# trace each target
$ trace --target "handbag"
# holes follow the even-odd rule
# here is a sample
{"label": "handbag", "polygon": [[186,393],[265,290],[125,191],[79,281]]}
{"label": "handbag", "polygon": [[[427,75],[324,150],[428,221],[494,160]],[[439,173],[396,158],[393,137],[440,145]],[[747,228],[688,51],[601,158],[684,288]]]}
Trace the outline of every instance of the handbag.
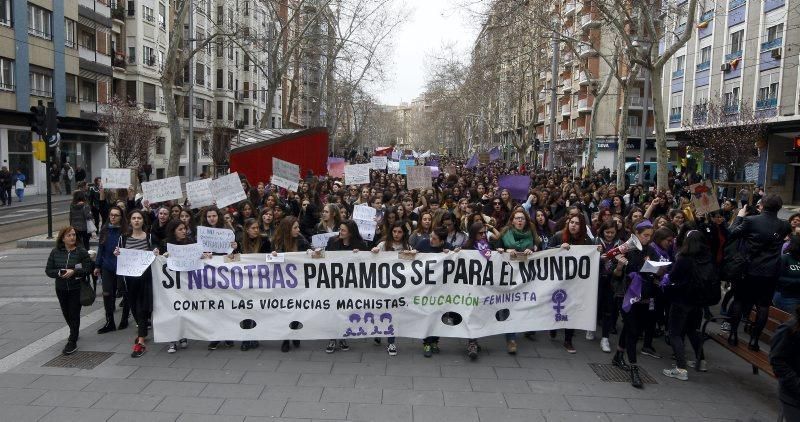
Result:
{"label": "handbag", "polygon": [[94,222],[93,218],[89,218],[85,220],[87,229],[86,232],[90,234],[97,232],[97,228]]}
{"label": "handbag", "polygon": [[91,306],[95,302],[96,298],[96,283],[91,283],[86,276],[80,282],[80,304],[83,306]]}

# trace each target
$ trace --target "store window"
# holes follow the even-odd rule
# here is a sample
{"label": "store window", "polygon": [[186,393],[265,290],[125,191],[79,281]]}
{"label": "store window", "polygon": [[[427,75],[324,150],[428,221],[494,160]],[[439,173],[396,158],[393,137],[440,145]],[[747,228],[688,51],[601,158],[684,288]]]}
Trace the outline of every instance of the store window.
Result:
{"label": "store window", "polygon": [[31,132],[27,131],[20,131],[8,130],[8,164],[9,170],[15,173],[18,168],[22,170],[22,173],[26,175],[27,179],[26,184],[30,185],[35,183],[35,179],[33,170],[34,166],[34,160],[32,152],[31,136]]}

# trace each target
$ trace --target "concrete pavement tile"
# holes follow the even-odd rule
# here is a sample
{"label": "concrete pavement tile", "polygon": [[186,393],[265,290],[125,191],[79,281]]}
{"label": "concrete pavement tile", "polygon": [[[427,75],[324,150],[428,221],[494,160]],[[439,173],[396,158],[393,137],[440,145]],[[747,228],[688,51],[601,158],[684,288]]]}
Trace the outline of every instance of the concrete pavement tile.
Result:
{"label": "concrete pavement tile", "polygon": [[504,392],[529,393],[531,390],[527,382],[523,380],[502,380],[494,379],[470,378],[470,382],[473,391],[480,392]]}
{"label": "concrete pavement tile", "polygon": [[481,422],[495,422],[499,421],[506,422],[544,422],[545,420],[540,411],[527,409],[512,409],[490,408],[479,408],[477,410]]}
{"label": "concrete pavement tile", "polygon": [[[290,418],[284,418],[260,417],[246,416],[244,422],[330,422],[330,420],[324,420],[310,419],[302,418],[304,419]],[[334,422],[342,422],[341,420],[337,420]]]}
{"label": "concrete pavement tile", "polygon": [[547,422],[608,422],[609,418],[604,414],[600,413],[569,411],[543,411],[543,414]]}
{"label": "concrete pavement tile", "polygon": [[314,342],[305,342],[301,342],[301,348],[297,349],[293,348],[290,352],[284,353],[280,351],[280,342],[275,342],[275,347],[264,346],[265,342],[261,342],[262,345],[259,360],[270,361],[290,361],[294,360],[303,361],[309,361],[313,351],[321,350],[326,346],[323,346],[319,349],[310,346]]}
{"label": "concrete pavement tile", "polygon": [[0,405],[24,405],[29,404],[47,391],[44,390],[21,388],[0,387]]}
{"label": "concrete pavement tile", "polygon": [[361,362],[363,357],[361,352],[354,350],[354,344],[350,341],[351,350],[344,352],[338,350],[334,353],[330,354],[325,352],[324,348],[317,349],[312,352],[308,360],[310,361],[333,362],[351,362],[349,363]]}
{"label": "concrete pavement tile", "polygon": [[94,404],[93,408],[106,409],[123,410],[140,411],[151,410],[163,400],[164,396],[160,395],[132,394],[122,393],[108,393],[100,400]]}
{"label": "concrete pavement tile", "polygon": [[331,362],[294,361],[281,361],[275,372],[282,373],[320,374],[330,374],[333,363]]}
{"label": "concrete pavement tile", "polygon": [[386,371],[386,362],[380,362],[367,363],[361,362],[355,363],[343,362],[334,362],[331,374],[348,374],[371,375],[384,375]]}
{"label": "concrete pavement tile", "polygon": [[106,422],[115,412],[115,410],[101,409],[92,409],[65,407],[58,407],[38,421],[43,422]]}
{"label": "concrete pavement tile", "polygon": [[244,376],[240,381],[241,384],[265,385],[272,386],[292,386],[297,385],[300,375],[299,373],[292,374],[290,373],[278,373],[254,371],[247,371]]}
{"label": "concrete pavement tile", "polygon": [[80,390],[87,386],[93,380],[90,378],[68,376],[48,375],[43,375],[27,385],[28,388],[39,388],[49,390]]}
{"label": "concrete pavement tile", "polygon": [[381,402],[384,404],[398,404],[421,405],[433,405],[444,406],[444,400],[442,391],[437,390],[419,391],[403,389],[384,389]]}
{"label": "concrete pavement tile", "polygon": [[413,408],[413,418],[414,422],[479,422],[477,409],[473,407],[450,407],[438,406],[416,405]]}
{"label": "concrete pavement tile", "polygon": [[274,372],[280,363],[280,361],[257,360],[251,359],[229,359],[227,363],[221,368],[227,370],[259,371],[270,372]]}
{"label": "concrete pavement tile", "polygon": [[282,415],[283,417],[296,418],[338,419],[346,419],[348,410],[349,404],[345,403],[321,403],[299,402],[288,402]]}
{"label": "concrete pavement tile", "polygon": [[82,391],[89,391],[113,393],[138,393],[140,391],[152,381],[140,379],[94,379],[91,383],[84,387]]}
{"label": "concrete pavement tile", "polygon": [[[632,413],[644,415],[657,415],[676,416],[697,417],[701,415],[688,403],[684,402],[665,400],[633,399],[628,397],[627,401],[634,410]],[[614,413],[629,413],[620,411]],[[571,401],[570,397],[567,399]]]}
{"label": "concrete pavement tile", "polygon": [[177,360],[177,356],[164,353],[159,353],[151,351],[138,358],[127,357],[119,361],[117,365],[124,366],[129,366],[142,367],[147,366],[168,367]]}
{"label": "concrete pavement tile", "polygon": [[561,394],[584,395],[591,395],[588,386],[582,383],[575,382],[539,381],[528,381],[528,385],[533,393],[542,394]]}
{"label": "concrete pavement tile", "polygon": [[139,411],[119,410],[107,422],[140,422],[144,421],[151,422],[175,422],[180,415],[177,413],[151,412]]}
{"label": "concrete pavement tile", "polygon": [[302,374],[297,384],[301,386],[322,387],[355,387],[355,375],[312,374]]}
{"label": "concrete pavement tile", "polygon": [[567,401],[571,405],[572,410],[583,411],[605,412],[626,413],[634,413],[634,411],[630,404],[625,399],[604,397],[574,396],[566,396]]}
{"label": "concrete pavement tile", "polygon": [[306,402],[319,402],[323,391],[322,387],[283,386],[268,386],[263,391],[258,399],[265,400],[280,400]]}
{"label": "concrete pavement tile", "polygon": [[10,421],[19,422],[34,422],[39,420],[48,413],[53,410],[53,407],[37,406],[9,405],[4,405],[2,408],[2,413],[3,417]]}
{"label": "concrete pavement tile", "polygon": [[119,366],[112,364],[108,364],[104,363],[93,369],[88,370],[84,369],[78,370],[75,374],[75,376],[94,378],[111,378],[124,379],[130,376],[138,368],[130,366]]}
{"label": "concrete pavement tile", "polygon": [[325,387],[322,395],[320,401],[323,402],[348,403],[369,403],[376,404],[381,403],[381,390],[365,389],[359,389],[347,387],[346,388],[338,387]]}
{"label": "concrete pavement tile", "polygon": [[244,375],[244,371],[234,370],[220,370],[198,369],[192,369],[188,375],[184,379],[185,381],[196,382],[236,383],[239,383]]}
{"label": "concrete pavement tile", "polygon": [[435,377],[413,376],[413,390],[431,390],[454,391],[472,391],[471,386],[464,378],[445,378]]}
{"label": "concrete pavement tile", "polygon": [[463,378],[480,378],[497,379],[497,375],[494,368],[490,366],[483,366],[471,365],[461,366],[443,365],[441,368],[442,377]]}
{"label": "concrete pavement tile", "polygon": [[176,368],[208,369],[220,369],[230,360],[226,358],[212,357],[190,357],[180,356],[169,366]]}
{"label": "concrete pavement tile", "polygon": [[368,375],[358,375],[356,378],[355,388],[371,388],[382,389],[386,388],[397,389],[411,389],[413,384],[412,377],[402,376],[369,375]]}
{"label": "concrete pavement tile", "polygon": [[446,391],[442,394],[444,395],[445,406],[492,407],[507,407],[504,397],[501,393],[491,392],[462,392]]}
{"label": "concrete pavement tile", "polygon": [[32,404],[42,406],[65,406],[86,408],[90,407],[102,397],[104,393],[82,391],[60,390],[52,390],[45,393],[35,400]]}
{"label": "concrete pavement tile", "polygon": [[224,415],[214,415],[183,413],[177,420],[177,422],[244,422],[244,416]]}
{"label": "concrete pavement tile", "polygon": [[129,376],[130,379],[143,379],[160,380],[181,381],[189,374],[190,370],[189,368],[178,368],[156,367],[140,367]]}
{"label": "concrete pavement tile", "polygon": [[386,375],[417,376],[438,377],[442,375],[438,364],[432,362],[427,364],[423,363],[405,363],[388,361],[386,369]]}
{"label": "concrete pavement tile", "polygon": [[759,420],[759,418],[755,418],[754,416],[757,410],[751,407],[746,407],[735,405],[728,403],[704,402],[689,403],[691,407],[704,418],[724,418],[742,420]]}
{"label": "concrete pavement tile", "polygon": [[363,352],[361,362],[367,363],[392,362],[403,362],[408,363],[412,362],[415,355],[423,353],[421,344],[410,345],[404,346],[397,343],[398,351],[398,355],[394,356],[389,356],[385,349]]}
{"label": "concrete pavement tile", "polygon": [[165,395],[191,397],[198,396],[201,391],[206,387],[206,383],[160,380],[154,380],[141,391],[142,394],[157,395],[167,396]]}
{"label": "concrete pavement tile", "polygon": [[[727,419],[713,418],[691,417],[683,417],[678,416],[671,418],[676,422],[741,422],[741,419]],[[771,420],[777,420],[777,418],[772,418]]]}
{"label": "concrete pavement tile", "polygon": [[200,397],[233,398],[256,399],[261,395],[264,386],[260,385],[231,384],[215,383],[209,383],[199,394]]}
{"label": "concrete pavement tile", "polygon": [[585,368],[577,369],[548,369],[554,380],[559,381],[578,382],[582,382],[587,384],[592,383],[602,383],[599,377],[587,365]]}
{"label": "concrete pavement tile", "polygon": [[536,394],[514,393],[503,393],[504,397],[509,408],[533,409],[550,410],[571,410],[571,408],[563,395]]}
{"label": "concrete pavement tile", "polygon": [[672,422],[673,420],[671,417],[667,416],[645,415],[637,414],[625,414],[607,413],[606,416],[613,422]]}
{"label": "concrete pavement tile", "polygon": [[191,397],[171,396],[166,396],[157,406],[154,410],[165,412],[195,413],[202,414],[215,414],[222,404],[224,399]]}
{"label": "concrete pavement tile", "polygon": [[378,420],[382,422],[412,422],[412,405],[365,404],[350,404],[347,416],[348,420],[356,422],[369,422]]}
{"label": "concrete pavement tile", "polygon": [[226,415],[256,416],[273,417],[278,417],[282,414],[287,402],[282,400],[262,400],[240,399],[226,399],[218,412],[219,414]]}
{"label": "concrete pavement tile", "polygon": [[516,368],[496,367],[494,368],[498,379],[513,380],[551,381],[553,380],[550,372],[542,368]]}
{"label": "concrete pavement tile", "polygon": [[517,360],[522,368],[545,368],[549,370],[552,369],[573,369],[574,367],[573,363],[568,359],[550,358],[533,358],[517,357]]}
{"label": "concrete pavement tile", "polygon": [[42,376],[38,374],[18,373],[7,372],[9,373],[0,373],[0,387],[13,387],[17,388],[23,386],[29,385],[30,384],[37,379]]}

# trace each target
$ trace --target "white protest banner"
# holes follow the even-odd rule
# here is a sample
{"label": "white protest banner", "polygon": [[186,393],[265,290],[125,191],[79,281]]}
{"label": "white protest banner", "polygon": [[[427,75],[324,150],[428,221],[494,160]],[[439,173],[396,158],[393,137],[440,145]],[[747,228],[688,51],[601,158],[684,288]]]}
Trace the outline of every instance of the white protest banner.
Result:
{"label": "white protest banner", "polygon": [[[476,251],[462,251],[445,254],[419,253],[412,259],[398,259],[398,252],[326,252],[325,258],[315,258],[304,252],[286,253],[283,263],[266,263],[265,254],[242,254],[240,262],[225,263],[221,255],[207,260],[205,268],[181,273],[162,268],[165,259],[159,256],[153,264],[153,323],[155,342],[171,341],[178,338],[248,340],[358,338],[391,336],[417,338],[431,336],[475,338],[511,332],[543,331],[564,328],[594,330],[596,326],[599,256],[596,247],[575,245],[568,250],[556,248],[534,253],[525,261],[512,261],[507,253],[493,253],[486,259]],[[442,322],[444,312],[451,312],[457,324],[447,325]],[[256,323],[252,329],[241,329],[240,321],[252,318]],[[303,324],[301,329],[292,329],[294,320]]]}
{"label": "white protest banner", "polygon": [[167,250],[168,253],[167,264],[168,269],[175,271],[190,271],[200,269],[202,269],[205,265],[202,259],[203,251],[202,245],[198,244],[179,245],[167,243]]}
{"label": "white protest banner", "polygon": [[363,239],[367,241],[372,241],[374,238],[377,226],[376,221],[372,220],[353,219],[357,226],[360,234]]}
{"label": "white protest banner", "polygon": [[386,170],[387,168],[388,161],[388,157],[384,156],[372,156],[371,159],[372,168],[375,170]]}
{"label": "white protest banner", "polygon": [[272,179],[272,184],[286,189],[290,191],[297,192],[299,185],[298,181],[300,176],[300,166],[274,157],[272,159],[272,168],[273,172]]}
{"label": "white protest banner", "polygon": [[389,161],[387,164],[387,170],[388,174],[399,174],[399,162],[395,161]]}
{"label": "white protest banner", "polygon": [[204,252],[208,252],[229,254],[233,249],[230,244],[235,241],[235,235],[233,231],[229,229],[214,228],[201,226],[197,226],[197,243],[201,245]]}
{"label": "white protest banner", "polygon": [[272,254],[266,254],[266,262],[269,263],[281,263],[285,262],[285,253],[275,253],[274,255]]}
{"label": "white protest banner", "polygon": [[210,183],[210,189],[212,194],[216,200],[217,207],[222,208],[234,203],[247,199],[247,197],[242,187],[238,173],[234,172],[234,173],[226,175],[214,180]]}
{"label": "white protest banner", "polygon": [[169,178],[156,180],[142,183],[143,198],[151,203],[162,202],[175,199],[179,199],[183,197],[183,194],[179,175]]}
{"label": "white protest banner", "polygon": [[120,253],[117,257],[116,275],[122,276],[139,277],[148,269],[155,258],[155,253],[151,250],[144,250],[121,248],[119,248]]}
{"label": "white protest banner", "polygon": [[185,186],[186,194],[193,209],[202,208],[213,204],[214,200],[210,187],[211,179],[203,179],[195,181],[187,182]]}
{"label": "white protest banner", "polygon": [[365,220],[374,221],[377,213],[377,210],[373,207],[366,205],[355,205],[353,209],[352,219],[357,220]]}
{"label": "white protest banner", "polygon": [[372,164],[357,164],[353,165],[346,165],[344,169],[344,173],[345,184],[350,185],[354,185],[369,184],[370,182],[369,172],[372,167]]}
{"label": "white protest banner", "polygon": [[317,234],[312,236],[312,246],[314,249],[323,248],[327,247],[328,240],[332,237],[338,236],[338,231],[336,232],[325,233]]}
{"label": "white protest banner", "polygon": [[426,189],[432,187],[432,172],[430,166],[412,166],[407,168],[407,189],[411,190],[416,189]]}
{"label": "white protest banner", "polygon": [[105,168],[101,170],[101,176],[103,188],[108,189],[127,189],[132,185],[131,180],[131,170],[126,168],[121,169],[117,168]]}

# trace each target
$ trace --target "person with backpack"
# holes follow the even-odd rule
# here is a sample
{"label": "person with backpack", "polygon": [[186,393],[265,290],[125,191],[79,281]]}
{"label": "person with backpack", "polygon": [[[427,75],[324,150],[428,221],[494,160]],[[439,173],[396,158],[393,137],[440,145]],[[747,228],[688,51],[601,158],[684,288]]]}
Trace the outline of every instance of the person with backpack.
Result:
{"label": "person with backpack", "polygon": [[665,283],[665,292],[670,301],[668,328],[670,341],[676,361],[674,368],[662,370],[665,376],[682,380],[688,380],[687,366],[693,366],[686,360],[684,338],[688,337],[695,354],[694,366],[699,371],[706,371],[707,367],[703,353],[701,335],[699,330],[703,315],[703,307],[718,303],[721,294],[719,280],[713,258],[709,252],[704,234],[697,230],[691,230],[687,234]]}

